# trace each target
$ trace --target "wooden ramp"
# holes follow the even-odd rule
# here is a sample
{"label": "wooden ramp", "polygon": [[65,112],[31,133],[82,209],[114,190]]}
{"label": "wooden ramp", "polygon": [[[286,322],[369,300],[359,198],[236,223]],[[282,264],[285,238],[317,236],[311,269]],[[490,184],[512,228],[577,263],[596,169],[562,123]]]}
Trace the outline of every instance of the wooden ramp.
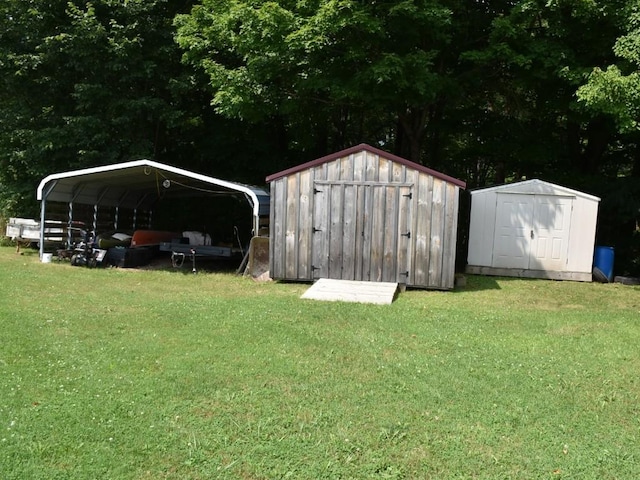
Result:
{"label": "wooden ramp", "polygon": [[398,283],[357,281],[329,279],[318,279],[300,298],[318,300],[381,304],[391,304],[398,287]]}

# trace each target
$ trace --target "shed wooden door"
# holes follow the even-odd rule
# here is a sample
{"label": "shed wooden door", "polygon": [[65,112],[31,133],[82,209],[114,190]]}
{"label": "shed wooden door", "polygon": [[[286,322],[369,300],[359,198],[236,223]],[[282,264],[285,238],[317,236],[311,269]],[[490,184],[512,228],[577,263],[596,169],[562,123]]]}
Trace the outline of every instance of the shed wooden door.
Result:
{"label": "shed wooden door", "polygon": [[549,270],[562,270],[566,265],[568,249],[569,234],[571,222],[572,198],[568,197],[545,195],[508,194],[502,193],[497,195],[496,222],[494,238],[492,266],[498,268]]}
{"label": "shed wooden door", "polygon": [[323,183],[317,182],[314,189],[314,218],[312,250],[312,267],[315,278],[394,282],[406,283],[407,279],[411,242],[411,185],[397,185],[366,183]]}

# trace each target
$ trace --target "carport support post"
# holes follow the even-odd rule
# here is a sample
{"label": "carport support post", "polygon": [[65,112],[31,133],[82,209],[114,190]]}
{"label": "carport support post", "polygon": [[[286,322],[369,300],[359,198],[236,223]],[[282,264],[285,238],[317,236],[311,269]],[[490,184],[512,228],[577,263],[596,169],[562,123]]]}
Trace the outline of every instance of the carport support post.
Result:
{"label": "carport support post", "polygon": [[99,204],[101,203],[104,197],[108,191],[110,187],[106,187],[99,195],[95,204],[94,205],[93,226],[94,238],[97,233],[98,223]]}
{"label": "carport support post", "polygon": [[67,246],[70,250],[72,244],[73,236],[72,228],[73,222],[73,202],[69,202],[68,216],[67,235]]}
{"label": "carport support post", "polygon": [[[137,215],[138,209],[145,199],[147,198],[148,194],[144,194],[141,198],[139,198],[133,210],[133,229],[135,230],[137,227]],[[150,228],[150,221],[149,219],[149,224],[148,228]]]}
{"label": "carport support post", "polygon": [[260,223],[259,210],[259,202],[255,194],[249,195],[246,191],[244,194],[245,198],[252,207],[253,217],[253,236],[258,236],[259,234]]}
{"label": "carport support post", "polygon": [[73,206],[74,202],[79,195],[83,189],[85,185],[81,184],[74,189],[72,198],[69,202],[69,220],[67,232],[68,232],[68,243],[66,247],[71,248],[73,237],[72,227],[73,225]]}
{"label": "carport support post", "polygon": [[57,180],[54,180],[48,188],[44,189],[43,188],[41,204],[40,223],[40,232],[39,255],[41,261],[44,251],[45,222],[46,200],[48,196],[55,187],[57,183]]}
{"label": "carport support post", "polygon": [[39,257],[41,261],[43,256],[44,250],[44,243],[45,221],[46,199],[44,195],[41,202],[40,223],[40,232],[39,253]]}

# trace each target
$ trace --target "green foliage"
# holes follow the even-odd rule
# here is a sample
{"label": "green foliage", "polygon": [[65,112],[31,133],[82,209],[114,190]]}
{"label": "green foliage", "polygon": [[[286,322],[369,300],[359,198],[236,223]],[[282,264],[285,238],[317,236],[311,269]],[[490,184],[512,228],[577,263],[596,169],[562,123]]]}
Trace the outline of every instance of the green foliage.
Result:
{"label": "green foliage", "polygon": [[627,33],[617,39],[613,51],[621,60],[620,65],[616,64],[609,65],[604,70],[599,67],[595,67],[589,77],[589,81],[578,90],[578,98],[590,109],[610,115],[615,118],[621,131],[626,132],[637,131],[640,127],[638,120],[640,116],[640,75],[637,71],[640,67],[640,7],[635,4],[630,6],[627,25]]}
{"label": "green foliage", "polygon": [[175,10],[167,0],[149,1],[136,0],[125,2],[104,1],[91,3],[75,2],[4,2],[0,21],[0,69],[2,85],[0,93],[0,180],[9,188],[34,188],[41,178],[52,172],[142,157],[162,158],[173,150],[169,137],[177,125],[186,121],[189,103],[181,104],[179,85],[187,81],[170,28]]}
{"label": "green foliage", "polygon": [[287,478],[634,478],[637,472],[638,393],[639,287],[496,278],[468,277],[468,287],[451,292],[406,291],[390,307],[300,300],[306,285],[266,283],[220,273],[191,275],[173,271],[91,270],[62,263],[40,264],[36,254],[16,255],[14,248],[0,248],[0,316],[3,320],[3,341],[0,356],[0,476],[5,479],[98,478],[124,479]]}
{"label": "green foliage", "polygon": [[483,129],[483,139],[491,146],[507,140],[506,157],[502,166],[506,175],[499,175],[497,179],[543,176],[548,178],[573,170],[594,173],[604,161],[607,142],[614,141],[602,119],[595,115],[587,114],[576,105],[575,92],[595,65],[604,65],[612,59],[611,42],[619,35],[622,15],[616,2],[560,2],[521,1],[505,14],[494,19],[487,48],[473,52],[468,58],[485,71],[481,78],[488,113],[482,121],[490,130]]}
{"label": "green foliage", "polygon": [[[322,0],[314,3],[207,1],[193,9],[189,15],[179,15],[176,19],[178,42],[185,52],[185,61],[205,71],[210,78],[214,104],[218,112],[230,117],[254,120],[275,114],[284,116],[291,130],[297,132],[310,122],[318,125],[318,137],[311,142],[327,142],[328,128],[341,127],[347,131],[335,134],[328,141],[339,147],[367,136],[370,128],[353,132],[354,125],[371,122],[377,117],[388,123],[401,116],[407,117],[414,110],[421,111],[434,103],[451,83],[436,65],[438,57],[453,42],[449,30],[451,10],[436,1],[364,3],[346,1]],[[418,137],[423,134],[424,122],[414,126],[405,121],[405,130]],[[331,119],[349,115],[349,121],[335,126],[328,124]]]}
{"label": "green foliage", "polygon": [[636,73],[624,75],[616,65],[611,65],[604,71],[596,67],[589,77],[589,82],[578,90],[578,97],[589,107],[600,112],[613,116],[617,121],[622,131],[633,131],[639,128],[638,118],[640,118],[640,74]]}

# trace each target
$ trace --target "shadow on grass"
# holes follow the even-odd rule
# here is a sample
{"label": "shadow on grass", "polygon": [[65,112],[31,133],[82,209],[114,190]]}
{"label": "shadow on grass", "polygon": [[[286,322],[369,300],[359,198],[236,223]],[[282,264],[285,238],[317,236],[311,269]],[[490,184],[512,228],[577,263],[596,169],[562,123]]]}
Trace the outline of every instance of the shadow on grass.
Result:
{"label": "shadow on grass", "polygon": [[463,284],[460,284],[459,279],[458,280],[455,287],[452,291],[452,293],[458,293],[489,290],[497,290],[502,289],[498,283],[498,277],[475,275],[462,275],[458,278],[463,278]]}
{"label": "shadow on grass", "polygon": [[159,270],[187,275],[191,275],[195,273],[236,273],[242,259],[234,257],[229,258],[197,257],[194,259],[187,254],[184,258],[180,257],[172,259],[170,255],[161,255],[156,256],[146,265],[135,267],[140,270]]}
{"label": "shadow on grass", "polygon": [[[457,281],[453,292],[464,292],[490,290],[498,290],[502,288],[499,283],[510,282],[530,282],[532,285],[537,282],[558,282],[571,281],[567,280],[558,280],[543,278],[534,278],[511,276],[470,275],[467,274],[463,275],[459,275],[464,278],[464,285],[458,285]],[[575,282],[578,283],[585,283],[583,282]]]}

